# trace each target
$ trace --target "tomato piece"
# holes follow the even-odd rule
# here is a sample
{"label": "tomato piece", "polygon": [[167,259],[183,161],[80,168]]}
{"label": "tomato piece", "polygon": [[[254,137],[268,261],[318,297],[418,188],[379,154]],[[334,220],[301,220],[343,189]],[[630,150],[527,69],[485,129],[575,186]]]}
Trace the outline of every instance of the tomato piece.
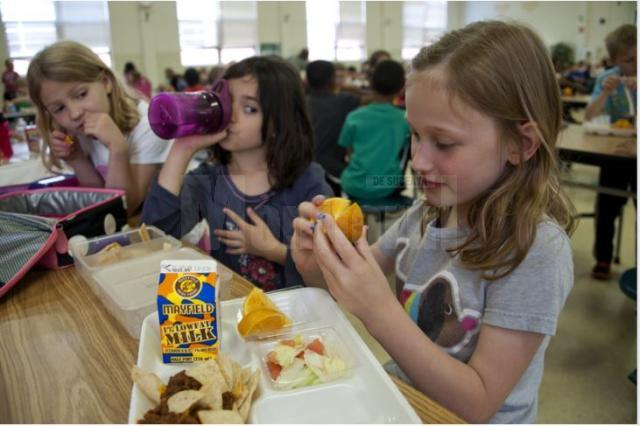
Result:
{"label": "tomato piece", "polygon": [[324,355],[324,349],[325,349],[323,344],[319,339],[315,339],[307,345],[307,349],[312,351],[320,355]]}
{"label": "tomato piece", "polygon": [[272,380],[277,380],[281,372],[282,368],[280,365],[270,361],[267,361],[266,364],[269,371],[270,377],[271,375]]}

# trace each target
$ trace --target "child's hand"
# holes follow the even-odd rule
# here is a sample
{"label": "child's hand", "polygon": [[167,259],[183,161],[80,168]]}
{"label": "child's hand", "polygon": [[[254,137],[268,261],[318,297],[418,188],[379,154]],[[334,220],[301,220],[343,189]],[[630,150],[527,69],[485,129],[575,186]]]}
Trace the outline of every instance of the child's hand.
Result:
{"label": "child's hand", "polygon": [[293,220],[293,227],[294,231],[291,242],[291,256],[299,272],[303,274],[318,272],[319,268],[314,255],[313,248],[313,229],[316,225],[310,220],[314,220],[319,212],[319,207],[325,199],[321,194],[312,199],[312,202],[303,202],[298,207],[299,216]]}
{"label": "child's hand", "polygon": [[[50,142],[50,147],[52,155],[65,161],[70,162],[82,157],[82,151],[77,141],[68,135],[58,130],[54,130],[51,135]],[[68,142],[72,139],[72,143]]]}
{"label": "child's hand", "polygon": [[187,150],[192,154],[200,150],[218,143],[227,137],[228,133],[226,129],[218,133],[213,134],[197,135],[188,136],[176,139],[173,145],[173,149]]}
{"label": "child's hand", "polygon": [[83,125],[83,133],[84,133],[95,138],[107,147],[112,154],[115,151],[121,152],[128,149],[128,145],[126,139],[121,131],[109,115],[105,113],[87,112],[85,118]]}
{"label": "child's hand", "polygon": [[367,229],[363,233],[354,246],[345,236],[333,219],[328,215],[320,215],[314,234],[314,243],[313,247],[316,259],[325,279],[328,289],[338,302],[361,319],[367,327],[379,319],[379,315],[387,311],[385,306],[398,303],[383,272],[378,264],[366,239]]}
{"label": "child's hand", "polygon": [[[218,237],[219,241],[228,246],[227,253],[234,255],[239,255],[245,253],[263,257],[274,262],[274,253],[284,245],[274,237],[266,223],[258,216],[253,209],[248,208],[247,213],[253,224],[246,222],[238,215],[230,209],[226,208],[222,210],[238,226],[239,230],[226,230],[218,229],[214,230],[214,234]],[[285,251],[286,256],[286,246]]]}
{"label": "child's hand", "polygon": [[636,90],[637,86],[637,80],[635,76],[631,76],[633,77],[627,77],[624,79],[624,83],[627,88],[632,92]]}
{"label": "child's hand", "polygon": [[622,81],[620,76],[615,75],[611,75],[604,80],[602,84],[603,91],[604,91],[609,94],[613,92],[618,86],[621,82]]}

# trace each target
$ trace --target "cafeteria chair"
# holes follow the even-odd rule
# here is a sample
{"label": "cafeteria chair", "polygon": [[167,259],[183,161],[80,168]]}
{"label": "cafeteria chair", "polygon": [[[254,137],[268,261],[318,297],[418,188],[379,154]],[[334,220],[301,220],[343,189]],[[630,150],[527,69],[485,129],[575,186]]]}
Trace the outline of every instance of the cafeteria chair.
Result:
{"label": "cafeteria chair", "polygon": [[348,197],[359,204],[365,216],[373,215],[380,224],[380,235],[384,234],[386,227],[385,222],[387,214],[393,214],[404,210],[410,207],[413,203],[415,199],[401,195],[393,195],[388,197],[380,199],[367,200]]}
{"label": "cafeteria chair", "polygon": [[[380,235],[384,233],[386,229],[385,223],[387,214],[397,213],[405,210],[414,204],[415,198],[400,195],[398,190],[388,197],[377,199],[359,199],[343,192],[343,195],[359,204],[365,216],[365,222],[369,216],[374,216],[379,223]],[[410,154],[410,139],[402,151],[400,157],[400,162],[403,173],[405,176]],[[414,195],[416,186],[414,180]]]}

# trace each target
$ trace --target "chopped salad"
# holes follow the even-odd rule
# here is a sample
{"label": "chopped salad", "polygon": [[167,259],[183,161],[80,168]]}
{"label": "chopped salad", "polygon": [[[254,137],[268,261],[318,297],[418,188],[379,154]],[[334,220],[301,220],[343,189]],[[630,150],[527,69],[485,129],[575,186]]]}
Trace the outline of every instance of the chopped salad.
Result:
{"label": "chopped salad", "polygon": [[331,381],[346,375],[349,370],[346,362],[334,354],[329,354],[321,338],[316,338],[308,343],[303,341],[302,336],[298,335],[291,339],[282,340],[265,356],[265,362],[275,387],[282,389],[293,389]]}

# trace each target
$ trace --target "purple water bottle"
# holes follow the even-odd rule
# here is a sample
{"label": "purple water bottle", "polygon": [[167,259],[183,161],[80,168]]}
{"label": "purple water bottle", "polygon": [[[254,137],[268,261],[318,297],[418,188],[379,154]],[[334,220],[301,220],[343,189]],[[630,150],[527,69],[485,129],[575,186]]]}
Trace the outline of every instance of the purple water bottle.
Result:
{"label": "purple water bottle", "polygon": [[148,114],[150,126],[154,133],[162,139],[171,139],[191,135],[216,133],[225,129],[231,120],[232,108],[232,103],[227,80],[217,80],[210,91],[187,93],[161,93],[155,96],[150,102]]}

